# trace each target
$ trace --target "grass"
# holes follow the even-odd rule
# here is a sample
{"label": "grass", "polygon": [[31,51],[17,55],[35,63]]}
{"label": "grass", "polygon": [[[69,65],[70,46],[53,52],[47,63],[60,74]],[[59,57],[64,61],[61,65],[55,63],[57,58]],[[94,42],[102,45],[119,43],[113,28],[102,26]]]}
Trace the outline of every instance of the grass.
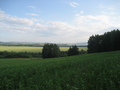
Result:
{"label": "grass", "polygon": [[[22,46],[0,46],[0,51],[6,51],[11,52],[9,51],[22,52],[26,52],[24,51],[31,52],[42,52],[42,48],[44,47],[36,47]],[[66,51],[70,48],[68,47],[60,47],[60,50],[62,51]],[[86,51],[87,49],[87,47],[79,47],[79,51],[80,50],[82,49]]]}
{"label": "grass", "polygon": [[23,59],[0,59],[0,90],[120,90],[120,51],[116,51],[114,52],[109,52],[90,54],[82,55],[66,57],[61,58],[41,59],[37,58]]}

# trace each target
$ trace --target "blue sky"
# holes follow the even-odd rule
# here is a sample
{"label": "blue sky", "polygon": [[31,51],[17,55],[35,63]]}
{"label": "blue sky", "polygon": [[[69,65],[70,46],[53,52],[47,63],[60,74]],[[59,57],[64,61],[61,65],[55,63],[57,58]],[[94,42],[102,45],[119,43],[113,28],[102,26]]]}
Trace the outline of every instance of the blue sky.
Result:
{"label": "blue sky", "polygon": [[70,43],[87,42],[90,36],[96,34],[102,34],[105,32],[110,31],[114,29],[120,29],[120,16],[119,8],[120,0],[0,0],[0,41],[25,42],[41,42],[66,43]]}

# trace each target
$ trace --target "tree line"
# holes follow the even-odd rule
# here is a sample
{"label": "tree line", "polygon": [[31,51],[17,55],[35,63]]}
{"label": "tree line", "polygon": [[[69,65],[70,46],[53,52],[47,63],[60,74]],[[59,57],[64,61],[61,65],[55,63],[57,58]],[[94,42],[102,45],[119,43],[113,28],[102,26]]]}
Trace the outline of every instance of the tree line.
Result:
{"label": "tree line", "polygon": [[86,54],[87,52],[82,49],[79,51],[79,48],[75,45],[70,47],[68,51],[60,51],[59,46],[56,44],[45,44],[43,47],[42,52],[16,52],[10,51],[12,52],[4,51],[0,51],[0,58],[33,58],[31,57],[40,58],[49,58],[60,57],[73,56],[73,55]]}
{"label": "tree line", "polygon": [[82,54],[88,53],[82,49],[83,50],[79,51],[79,48],[75,45],[71,47],[70,47],[68,51],[60,51],[59,46],[56,44],[46,44],[43,46],[42,53],[42,58],[48,58],[61,57],[70,56]]}
{"label": "tree line", "polygon": [[42,53],[38,52],[12,52],[14,51],[10,52],[4,51],[0,51],[0,58],[27,58],[36,57],[40,57],[38,58],[42,57]]}
{"label": "tree line", "polygon": [[120,50],[120,30],[116,29],[118,30],[113,30],[109,32],[106,32],[102,35],[94,35],[90,36],[89,40],[88,41],[88,53],[92,53],[101,52],[111,51]]}

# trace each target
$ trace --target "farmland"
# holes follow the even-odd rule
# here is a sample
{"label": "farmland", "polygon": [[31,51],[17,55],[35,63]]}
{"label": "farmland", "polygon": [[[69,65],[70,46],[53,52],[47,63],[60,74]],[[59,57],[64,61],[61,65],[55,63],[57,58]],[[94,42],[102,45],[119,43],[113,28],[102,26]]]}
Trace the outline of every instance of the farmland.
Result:
{"label": "farmland", "polygon": [[[12,52],[10,51],[19,52],[26,52],[24,51],[29,52],[42,52],[42,48],[44,47],[36,47],[22,46],[0,46],[0,51],[5,51]],[[68,47],[60,47],[60,50],[62,51],[66,51],[70,48]],[[87,49],[87,47],[79,47],[79,51],[80,50],[82,49],[86,51]]]}
{"label": "farmland", "polygon": [[35,58],[31,58],[25,59],[27,58],[9,59],[0,59],[0,90],[120,90],[120,51],[116,51],[112,52],[97,53],[91,54],[81,55],[66,57],[59,58],[43,59]]}

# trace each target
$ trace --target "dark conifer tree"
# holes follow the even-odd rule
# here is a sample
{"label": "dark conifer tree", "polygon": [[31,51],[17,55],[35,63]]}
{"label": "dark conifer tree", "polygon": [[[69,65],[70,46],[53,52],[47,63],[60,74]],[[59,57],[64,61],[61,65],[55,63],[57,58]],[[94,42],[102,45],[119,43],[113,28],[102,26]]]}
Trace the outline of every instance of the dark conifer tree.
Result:
{"label": "dark conifer tree", "polygon": [[118,30],[112,30],[114,31],[104,33],[103,35],[99,35],[91,36],[88,41],[88,53],[102,52],[109,51],[120,50],[120,30],[116,29]]}

